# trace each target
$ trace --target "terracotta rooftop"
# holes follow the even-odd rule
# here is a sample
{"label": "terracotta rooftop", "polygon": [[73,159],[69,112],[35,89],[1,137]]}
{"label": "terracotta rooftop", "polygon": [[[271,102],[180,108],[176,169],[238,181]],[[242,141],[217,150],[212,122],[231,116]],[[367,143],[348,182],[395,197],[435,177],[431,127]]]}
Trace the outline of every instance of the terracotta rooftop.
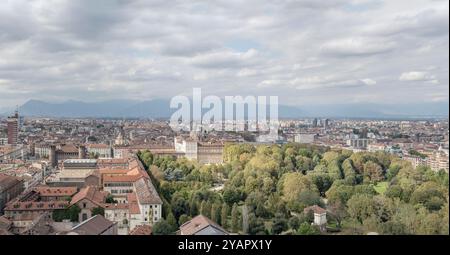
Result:
{"label": "terracotta rooftop", "polygon": [[73,196],[76,192],[77,194],[77,188],[75,187],[47,187],[41,186],[43,187],[37,187],[36,186],[35,191],[39,193],[39,195],[44,197],[47,196]]}
{"label": "terracotta rooftop", "polygon": [[63,145],[59,151],[61,151],[65,153],[78,153],[78,149],[75,145],[69,144],[67,145]]}
{"label": "terracotta rooftop", "polygon": [[89,143],[88,148],[95,148],[102,149],[106,149],[110,148],[110,146],[105,144],[90,144]]}
{"label": "terracotta rooftop", "polygon": [[151,235],[152,233],[152,227],[149,225],[138,225],[128,234],[133,235]]}
{"label": "terracotta rooftop", "polygon": [[316,214],[321,214],[326,213],[326,210],[316,205],[315,205],[308,207],[304,209],[304,212],[307,213],[310,211],[312,211]]}
{"label": "terracotta rooftop", "polygon": [[134,192],[132,193],[128,193],[127,195],[127,199],[129,207],[129,213],[132,214],[140,214],[140,210],[139,206],[137,202],[137,198],[135,193]]}
{"label": "terracotta rooftop", "polygon": [[14,200],[9,202],[6,206],[4,210],[7,211],[24,211],[43,210],[47,210],[64,209],[69,205],[69,201],[52,201],[46,202],[40,201],[38,202],[34,201],[30,201],[20,202],[16,200]]}
{"label": "terracotta rooftop", "polygon": [[108,174],[113,175],[127,174],[129,171],[129,169],[122,169],[116,168],[118,169],[112,168],[102,168],[100,169],[99,170],[100,174],[104,175]]}
{"label": "terracotta rooftop", "polygon": [[98,191],[95,187],[91,186],[89,186],[82,189],[76,194],[73,197],[70,203],[70,204],[74,204],[77,203],[83,199],[87,199],[96,204],[100,206],[102,206],[106,198],[107,194],[107,192],[102,191]]}
{"label": "terracotta rooftop", "polygon": [[227,233],[227,231],[225,230],[220,226],[205,216],[201,215],[199,215],[188,221],[179,227],[182,235],[193,235],[196,233],[209,226],[211,226],[221,231],[222,232]]}
{"label": "terracotta rooftop", "polygon": [[111,175],[104,175],[103,177],[103,181],[104,183],[117,182],[134,182],[142,176],[138,175],[113,175],[109,174]]}

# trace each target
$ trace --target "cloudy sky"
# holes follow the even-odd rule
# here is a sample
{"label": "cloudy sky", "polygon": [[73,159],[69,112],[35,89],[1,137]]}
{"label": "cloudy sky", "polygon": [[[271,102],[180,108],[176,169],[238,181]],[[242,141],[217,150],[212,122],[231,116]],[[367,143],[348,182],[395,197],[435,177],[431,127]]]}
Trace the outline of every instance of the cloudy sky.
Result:
{"label": "cloudy sky", "polygon": [[350,103],[380,103],[447,102],[449,95],[449,0],[328,0],[324,1],[308,0],[191,0],[146,0],[4,0],[0,2],[0,109],[22,104],[30,99],[53,101],[75,100],[94,101],[113,99],[127,99],[144,100],[156,98],[170,98],[178,94],[191,95],[193,87],[201,87],[204,95],[278,95],[282,103],[294,105]]}

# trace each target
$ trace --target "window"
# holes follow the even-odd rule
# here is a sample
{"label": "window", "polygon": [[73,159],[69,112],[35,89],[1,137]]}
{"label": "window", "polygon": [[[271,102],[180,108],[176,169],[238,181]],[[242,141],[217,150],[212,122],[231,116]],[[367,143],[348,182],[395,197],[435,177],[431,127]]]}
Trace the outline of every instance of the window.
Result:
{"label": "window", "polygon": [[83,203],[83,208],[86,208],[87,204],[85,203]]}

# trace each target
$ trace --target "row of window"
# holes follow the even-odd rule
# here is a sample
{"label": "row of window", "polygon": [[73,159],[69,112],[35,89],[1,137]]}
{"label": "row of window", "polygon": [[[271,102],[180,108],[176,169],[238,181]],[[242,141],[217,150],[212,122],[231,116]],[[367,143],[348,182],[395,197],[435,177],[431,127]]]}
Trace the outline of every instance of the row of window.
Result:
{"label": "row of window", "polygon": [[131,193],[134,191],[130,189],[131,190],[111,190],[111,193],[114,194],[126,194]]}
{"label": "row of window", "polygon": [[[107,219],[108,218],[112,217],[112,214],[107,214],[105,215]],[[113,213],[114,217],[118,217],[118,213],[114,213],[114,215]],[[123,213],[123,217],[127,218],[125,217],[127,217],[127,213]]]}
{"label": "row of window", "polygon": [[104,187],[128,187],[132,186],[132,183],[125,182],[127,183],[104,183]]}

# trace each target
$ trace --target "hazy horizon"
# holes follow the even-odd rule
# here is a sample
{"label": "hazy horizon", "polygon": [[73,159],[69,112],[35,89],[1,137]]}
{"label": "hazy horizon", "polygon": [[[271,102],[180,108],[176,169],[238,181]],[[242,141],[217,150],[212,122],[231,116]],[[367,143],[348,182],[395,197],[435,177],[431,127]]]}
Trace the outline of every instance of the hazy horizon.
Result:
{"label": "hazy horizon", "polygon": [[[176,109],[170,109],[170,99],[159,98],[152,100],[139,100],[113,99],[102,101],[94,101],[72,100],[57,102],[49,102],[38,100],[29,100],[24,104],[18,106],[20,115],[38,117],[49,117],[66,118],[83,117],[106,118],[167,118],[174,113]],[[280,118],[296,118],[317,117],[340,118],[384,119],[393,119],[448,118],[448,102],[422,103],[397,104],[353,103],[347,103],[343,102],[339,104],[328,104],[302,105],[291,106],[280,103],[278,110]],[[12,114],[16,108],[4,109],[0,108],[0,115],[6,116]],[[209,108],[202,108],[205,113]],[[223,97],[221,103],[225,103]],[[188,98],[191,102],[193,98]]]}

